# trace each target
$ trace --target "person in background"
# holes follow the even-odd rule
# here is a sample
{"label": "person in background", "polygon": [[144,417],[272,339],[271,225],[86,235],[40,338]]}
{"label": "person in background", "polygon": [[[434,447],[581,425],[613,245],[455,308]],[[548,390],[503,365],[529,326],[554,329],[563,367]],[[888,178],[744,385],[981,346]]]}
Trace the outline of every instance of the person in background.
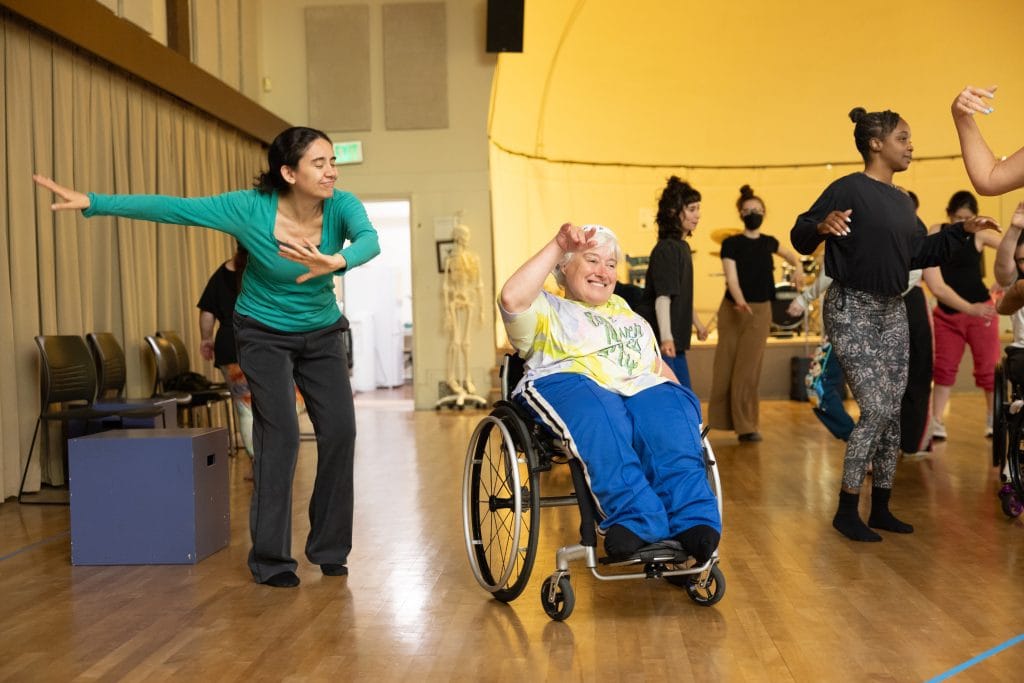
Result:
{"label": "person in background", "polygon": [[[961,250],[953,259],[939,266],[942,279],[958,296],[971,305],[980,304],[982,316],[961,311],[940,301],[933,311],[935,347],[932,431],[932,438],[942,440],[947,438],[944,415],[966,345],[970,347],[973,359],[975,384],[984,391],[987,418],[985,436],[992,436],[992,397],[995,367],[999,357],[998,323],[994,305],[988,287],[982,279],[983,262],[981,253],[985,247],[996,248],[1000,243],[998,235],[985,231],[974,234],[973,249]],[[933,232],[950,229],[951,224],[965,221],[978,215],[977,199],[969,191],[958,191],[952,195],[946,209],[948,223],[932,227]]]}
{"label": "person in background", "polygon": [[61,199],[50,206],[54,210],[81,210],[86,217],[108,215],[182,225],[206,226],[231,235],[250,252],[233,318],[240,365],[250,385],[254,418],[254,486],[250,509],[251,547],[248,564],[256,583],[288,589],[300,585],[291,546],[293,480],[300,442],[294,387],[301,389],[316,432],[318,463],[309,509],[310,529],[305,548],[307,559],[328,576],[345,576],[352,539],[355,418],[343,337],[347,322],[338,308],[334,292],[333,276],[364,263],[379,254],[379,240],[361,202],[352,194],[334,188],[337,179],[332,142],[322,131],[296,126],[279,133],[268,149],[268,170],[258,176],[255,188],[206,197],[184,198],[156,195],[107,195],[78,192],[37,174],[32,180]]}
{"label": "person in background", "polygon": [[[211,275],[197,305],[200,310],[199,325],[201,338],[200,355],[207,360],[212,360],[223,376],[231,394],[239,423],[239,430],[244,448],[249,456],[249,472],[245,478],[252,479],[251,461],[254,455],[252,401],[248,383],[238,361],[232,318],[248,256],[248,250],[236,244],[236,251],[232,258],[225,262]],[[296,410],[300,413],[304,412],[304,400],[296,388]]]}
{"label": "person in background", "polygon": [[[940,264],[971,243],[977,230],[998,227],[992,219],[977,217],[929,237],[908,194],[893,183],[894,175],[909,168],[913,153],[909,123],[890,110],[869,113],[859,106],[850,111],[855,144],[864,161],[864,170],[836,179],[807,211],[797,218],[790,237],[799,253],[811,254],[825,241],[825,274],[834,279],[826,292],[823,313],[825,328],[862,413],[847,443],[838,508],[832,523],[835,529],[851,540],[865,542],[883,540],[872,528],[899,533],[913,533],[913,526],[894,517],[889,507],[900,441],[900,406],[907,382],[909,343],[908,321],[902,293],[907,287],[910,270]],[[871,511],[866,525],[858,513],[860,492],[869,462],[872,466]]]}
{"label": "person in background", "polygon": [[686,240],[696,228],[700,220],[701,194],[691,186],[673,175],[668,180],[659,199],[657,217],[658,241],[650,254],[643,297],[636,310],[651,324],[654,329],[662,356],[683,386],[690,387],[691,383],[685,352],[690,348],[692,329],[696,329],[698,340],[704,341],[709,333],[693,307],[693,271],[692,252]]}
{"label": "person in background", "polygon": [[708,422],[713,429],[736,430],[740,442],[756,442],[762,439],[759,429],[759,383],[764,352],[771,325],[771,301],[775,299],[774,256],[780,256],[794,268],[794,283],[799,290],[805,284],[802,265],[794,253],[780,244],[776,238],[759,232],[766,212],[764,201],[754,193],[749,185],[743,185],[736,206],[744,226],[743,233],[725,239],[721,246],[721,255],[727,288],[717,315],[719,333],[714,358],[712,386],[708,410]]}
{"label": "person in background", "polygon": [[[1002,241],[997,249],[994,265],[994,272],[997,283],[1008,290],[997,306],[998,313],[1011,316],[1013,340],[1005,349],[1005,357],[1003,361],[1004,380],[1019,385],[1024,384],[1024,305],[1020,298],[1024,281],[1024,202],[1020,202],[1017,206]],[[1000,454],[1000,485],[998,495],[1003,512],[1009,517],[1019,517],[1024,510],[1024,501],[1018,500],[1011,482],[1006,450]],[[996,405],[993,410],[1003,410],[1002,406]]]}

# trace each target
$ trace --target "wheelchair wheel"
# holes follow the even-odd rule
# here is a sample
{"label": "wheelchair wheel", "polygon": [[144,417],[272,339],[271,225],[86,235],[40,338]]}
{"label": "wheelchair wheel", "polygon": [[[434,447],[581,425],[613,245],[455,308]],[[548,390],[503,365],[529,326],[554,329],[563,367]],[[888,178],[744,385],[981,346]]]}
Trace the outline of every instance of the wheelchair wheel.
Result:
{"label": "wheelchair wheel", "polygon": [[992,428],[993,432],[992,441],[992,462],[994,467],[1001,467],[1006,457],[1008,444],[1007,431],[1009,427],[1007,417],[1009,406],[1007,387],[1003,363],[998,363],[995,368],[994,378]]}
{"label": "wheelchair wheel", "polygon": [[575,601],[574,591],[572,587],[568,576],[560,576],[554,592],[553,601],[548,593],[551,589],[553,577],[549,576],[544,582],[541,589],[541,600],[545,613],[552,619],[556,621],[562,621],[568,618],[574,609]]}
{"label": "wheelchair wheel", "polygon": [[[724,595],[726,584],[724,574],[717,563],[710,570],[706,584],[702,587],[699,583],[699,575],[666,578],[675,585],[683,585],[690,599],[702,606],[712,606],[721,600]],[[685,584],[678,580],[684,578]]]}
{"label": "wheelchair wheel", "polygon": [[463,481],[464,515],[464,530],[470,564],[478,583],[500,601],[509,602],[519,596],[528,582],[536,556],[539,531],[539,475],[535,468],[536,460],[526,427],[511,407],[498,405],[476,428],[468,449]]}
{"label": "wheelchair wheel", "polygon": [[1024,500],[1024,473],[1022,473],[1022,460],[1024,460],[1024,411],[1011,417],[1008,421],[1008,445],[1006,449],[1006,456],[1010,477],[1010,481],[1018,500]]}

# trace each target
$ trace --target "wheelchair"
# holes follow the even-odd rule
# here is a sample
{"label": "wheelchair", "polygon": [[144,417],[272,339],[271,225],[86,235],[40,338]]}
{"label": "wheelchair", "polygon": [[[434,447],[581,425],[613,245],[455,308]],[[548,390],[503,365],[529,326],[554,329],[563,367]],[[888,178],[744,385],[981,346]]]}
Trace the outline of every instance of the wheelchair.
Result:
{"label": "wheelchair", "polygon": [[[556,552],[556,570],[544,580],[539,594],[544,611],[555,621],[567,620],[575,607],[575,596],[570,580],[569,563],[580,559],[599,580],[662,579],[683,589],[697,605],[710,606],[721,600],[725,591],[725,578],[720,566],[717,548],[709,560],[699,565],[682,551],[654,550],[636,555],[621,563],[597,557],[597,508],[578,460],[569,456],[562,442],[508,398],[523,374],[523,361],[517,356],[507,355],[501,367],[501,398],[475,428],[467,450],[463,481],[463,518],[466,547],[470,565],[477,582],[497,600],[508,603],[517,598],[527,586],[537,554],[541,508],[578,505],[580,515],[580,543],[562,547]],[[541,473],[568,464],[575,493],[564,496],[541,497],[540,490]],[[720,517],[722,512],[721,488],[717,465],[705,428],[701,433],[706,473],[716,497]],[[599,565],[611,571],[599,572]]]}
{"label": "wheelchair", "polygon": [[1024,460],[1024,348],[1006,347],[1004,357],[995,369],[995,381],[993,393],[993,417],[992,460],[993,466],[1002,469],[1006,464],[1010,475],[1010,481],[1018,500],[1024,501],[1024,476],[1022,476],[1022,460]]}

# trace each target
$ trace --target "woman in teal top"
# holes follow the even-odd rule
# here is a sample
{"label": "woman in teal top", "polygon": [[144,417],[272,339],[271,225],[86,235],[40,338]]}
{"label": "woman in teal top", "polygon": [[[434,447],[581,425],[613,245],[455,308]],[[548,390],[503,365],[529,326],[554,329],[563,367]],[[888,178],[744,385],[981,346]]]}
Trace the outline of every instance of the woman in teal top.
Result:
{"label": "woman in teal top", "polygon": [[291,555],[291,492],[300,438],[295,406],[295,384],[302,393],[317,436],[318,468],[309,510],[311,528],[306,545],[306,557],[328,576],[347,575],[347,557],[351,548],[355,419],[342,334],[347,325],[334,300],[333,275],[364,263],[380,253],[377,235],[357,197],[333,188],[337,179],[332,143],[322,131],[297,126],[280,133],[268,149],[268,170],[258,177],[255,189],[199,198],[183,198],[154,195],[116,195],[84,194],[37,175],[32,179],[64,200],[51,205],[53,210],[82,210],[85,216],[109,215],[174,224],[205,226],[233,235],[250,253],[235,311],[234,322],[240,365],[250,383],[254,413],[254,488],[250,513],[251,549],[248,562],[256,582],[278,587],[298,587],[297,564]]}

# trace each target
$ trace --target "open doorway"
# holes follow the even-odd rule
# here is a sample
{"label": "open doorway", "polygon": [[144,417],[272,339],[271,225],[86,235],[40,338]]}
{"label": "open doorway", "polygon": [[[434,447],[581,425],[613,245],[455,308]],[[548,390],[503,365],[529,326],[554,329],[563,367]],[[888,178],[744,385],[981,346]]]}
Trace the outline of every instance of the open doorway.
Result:
{"label": "open doorway", "polygon": [[346,274],[343,279],[343,309],[352,326],[353,361],[352,384],[354,392],[365,392],[402,386],[412,381],[412,357],[411,353],[412,319],[411,228],[409,199],[363,201],[368,215],[378,233],[381,250],[380,256]]}

